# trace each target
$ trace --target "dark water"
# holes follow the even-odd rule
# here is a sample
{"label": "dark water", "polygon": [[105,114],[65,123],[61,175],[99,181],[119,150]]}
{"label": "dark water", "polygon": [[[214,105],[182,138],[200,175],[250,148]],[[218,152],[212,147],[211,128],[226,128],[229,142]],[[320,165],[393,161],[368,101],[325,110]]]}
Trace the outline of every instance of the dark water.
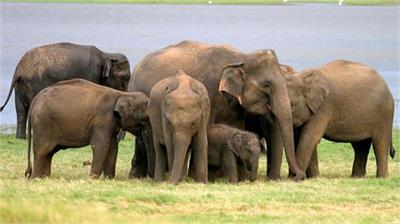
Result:
{"label": "dark water", "polygon": [[[1,65],[0,105],[4,102],[16,64],[24,53],[31,48],[45,44],[64,41],[95,45],[104,51],[113,52],[121,52],[127,55],[133,65],[150,52],[174,43],[189,39],[212,43],[225,43],[247,52],[258,49],[271,48],[277,52],[281,63],[290,64],[299,70],[309,67],[321,65],[338,58],[354,60],[370,65],[379,71],[388,83],[396,101],[395,126],[400,127],[400,69],[399,63],[400,55],[399,6],[379,6],[373,7],[361,6],[313,5],[258,6],[180,5],[141,5],[81,4],[1,3]],[[14,104],[14,98],[12,98],[6,108],[0,115],[0,124],[16,124]]]}

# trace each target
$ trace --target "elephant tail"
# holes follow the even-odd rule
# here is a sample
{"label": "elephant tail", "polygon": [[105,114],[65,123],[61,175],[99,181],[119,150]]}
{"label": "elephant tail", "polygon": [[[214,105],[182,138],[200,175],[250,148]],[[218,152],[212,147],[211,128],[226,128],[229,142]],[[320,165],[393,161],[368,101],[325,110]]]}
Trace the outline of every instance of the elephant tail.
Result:
{"label": "elephant tail", "polygon": [[31,155],[31,147],[32,143],[31,142],[32,137],[31,124],[31,120],[30,111],[29,109],[28,118],[28,144],[27,163],[27,167],[25,173],[25,177],[30,178],[32,173],[32,167],[30,155]]}
{"label": "elephant tail", "polygon": [[393,159],[395,155],[395,151],[396,152],[394,147],[393,144],[394,143],[391,143],[390,148],[390,155],[392,159]]}
{"label": "elephant tail", "polygon": [[4,105],[0,107],[0,111],[1,113],[8,102],[10,98],[14,88],[15,84],[17,80],[18,79],[13,78],[9,91],[7,98],[4,104],[2,104]]}

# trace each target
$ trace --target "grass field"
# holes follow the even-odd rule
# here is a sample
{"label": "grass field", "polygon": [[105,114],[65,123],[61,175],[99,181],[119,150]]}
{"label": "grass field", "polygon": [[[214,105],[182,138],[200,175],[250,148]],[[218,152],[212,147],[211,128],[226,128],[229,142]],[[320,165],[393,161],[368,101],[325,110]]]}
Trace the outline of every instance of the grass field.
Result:
{"label": "grass field", "polygon": [[[207,185],[194,183],[188,179],[176,187],[166,183],[158,184],[149,179],[137,180],[127,179],[133,148],[133,137],[131,136],[121,143],[118,158],[116,180],[92,180],[88,178],[89,167],[81,165],[84,160],[91,160],[91,150],[87,147],[80,149],[71,149],[57,153],[53,160],[52,175],[49,179],[35,180],[26,180],[23,175],[26,165],[27,142],[23,140],[16,140],[13,135],[0,135],[0,223],[125,223],[129,222],[162,223],[188,222],[193,223],[263,223],[267,222],[294,223],[400,223],[400,136],[400,131],[396,131],[394,141],[397,153],[395,160],[389,159],[390,178],[384,179],[375,179],[375,160],[371,149],[368,165],[368,177],[364,179],[349,179],[354,153],[348,144],[338,144],[322,141],[319,146],[320,178],[297,183],[291,181],[284,177],[280,182],[265,182],[265,157],[261,159],[258,179],[255,183],[247,182],[235,185],[229,184],[223,179]],[[284,164],[282,176],[286,175],[287,166]]]}
{"label": "grass field", "polygon": [[[0,0],[0,2],[46,2],[69,3],[124,3],[147,4],[209,4],[210,0]],[[280,4],[284,3],[283,0],[211,0],[212,4]],[[344,3],[350,5],[370,5],[393,4],[399,4],[400,0],[344,0]],[[288,3],[338,3],[338,0],[288,0]]]}

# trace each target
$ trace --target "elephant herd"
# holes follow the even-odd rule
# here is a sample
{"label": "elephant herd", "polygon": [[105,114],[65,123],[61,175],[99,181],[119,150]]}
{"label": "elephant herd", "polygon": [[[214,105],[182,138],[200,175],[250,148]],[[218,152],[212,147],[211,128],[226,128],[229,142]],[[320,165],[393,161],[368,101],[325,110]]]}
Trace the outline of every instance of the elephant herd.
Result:
{"label": "elephant herd", "polygon": [[[394,100],[384,80],[375,70],[364,64],[345,60],[336,60],[325,65],[298,72],[290,66],[280,64],[274,51],[269,49],[245,53],[227,45],[214,45],[191,41],[184,41],[149,54],[137,64],[131,74],[129,60],[122,54],[106,53],[93,46],[86,46],[69,43],[58,43],[35,48],[27,52],[18,63],[3,110],[14,89],[17,118],[17,138],[25,138],[28,133],[28,165],[25,175],[32,178],[49,176],[51,172],[51,161],[54,154],[62,149],[91,145],[93,152],[90,176],[97,179],[102,174],[110,179],[114,177],[119,140],[124,130],[136,135],[135,150],[129,174],[130,178],[152,177],[156,182],[164,180],[165,173],[169,172],[169,183],[177,184],[187,175],[202,183],[224,176],[232,183],[247,180],[254,181],[257,177],[259,154],[265,150],[267,155],[267,179],[274,180],[280,178],[283,149],[289,166],[289,177],[296,181],[319,176],[317,146],[322,138],[332,141],[352,143],[355,155],[351,177],[365,177],[369,151],[372,143],[377,165],[376,177],[388,177],[388,155],[394,158],[395,150],[392,143],[392,130],[394,111]],[[30,156],[31,146],[34,153],[33,169]]]}

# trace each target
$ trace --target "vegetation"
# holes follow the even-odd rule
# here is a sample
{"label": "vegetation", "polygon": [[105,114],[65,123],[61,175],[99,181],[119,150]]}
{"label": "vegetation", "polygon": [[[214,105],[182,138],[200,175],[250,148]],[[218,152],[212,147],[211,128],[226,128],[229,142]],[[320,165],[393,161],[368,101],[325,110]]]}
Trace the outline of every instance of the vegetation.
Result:
{"label": "vegetation", "polygon": [[[211,4],[209,3],[216,4],[281,4],[285,2],[282,0],[0,0],[2,2],[43,2],[66,3],[124,3],[147,4]],[[399,4],[400,0],[344,0],[344,4],[355,5],[369,5],[392,4]],[[288,0],[287,3],[338,3],[339,0]]]}
{"label": "vegetation", "polygon": [[[322,141],[319,146],[320,178],[296,183],[284,177],[281,181],[273,182],[265,181],[265,156],[260,162],[260,170],[258,179],[255,183],[247,182],[233,185],[222,179],[217,182],[206,185],[193,183],[189,178],[177,186],[164,183],[154,183],[151,179],[131,180],[127,178],[130,166],[134,140],[131,135],[121,143],[118,158],[116,180],[92,180],[88,178],[89,166],[83,166],[83,161],[91,160],[91,151],[89,147],[78,149],[71,149],[57,153],[53,160],[51,178],[36,180],[26,180],[23,175],[26,166],[27,144],[25,140],[17,140],[11,135],[0,135],[0,223],[18,222],[31,223],[124,223],[128,222],[163,223],[188,222],[195,223],[263,223],[267,222],[296,223],[400,223],[400,208],[400,130],[394,133],[394,141],[398,154],[394,160],[389,159],[390,178],[384,179],[375,179],[375,161],[372,149],[368,163],[368,177],[363,179],[349,179],[354,154],[349,144],[341,144]],[[286,162],[283,167],[283,176],[288,175]]]}

